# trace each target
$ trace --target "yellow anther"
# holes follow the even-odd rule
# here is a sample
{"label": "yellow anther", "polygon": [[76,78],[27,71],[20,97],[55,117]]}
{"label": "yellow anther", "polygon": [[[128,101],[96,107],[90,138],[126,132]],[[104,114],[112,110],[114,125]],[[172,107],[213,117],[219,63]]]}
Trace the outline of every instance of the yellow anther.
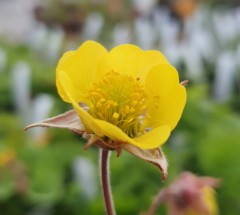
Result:
{"label": "yellow anther", "polygon": [[134,100],[134,101],[131,102],[132,107],[133,106],[135,106],[139,103],[138,102]]}
{"label": "yellow anther", "polygon": [[95,97],[101,97],[101,94],[97,93],[99,92],[93,91],[91,93],[90,91],[90,96]]}
{"label": "yellow anther", "polygon": [[134,113],[135,111],[135,110],[132,106],[130,109],[130,113]]}
{"label": "yellow anther", "polygon": [[106,101],[106,99],[102,98],[100,100],[101,104],[102,103]]}
{"label": "yellow anther", "polygon": [[133,93],[132,92],[131,97],[136,100],[140,99],[140,94],[138,93]]}
{"label": "yellow anther", "polygon": [[113,112],[115,113],[111,116],[115,119],[118,119],[119,118],[119,114],[117,112]]}
{"label": "yellow anther", "polygon": [[118,106],[117,105],[117,103],[115,101],[111,100],[107,100],[106,103],[107,108],[114,107]]}
{"label": "yellow anther", "polygon": [[128,119],[127,122],[129,122],[129,123],[133,121],[135,119],[132,117]]}
{"label": "yellow anther", "polygon": [[115,71],[107,72],[102,79],[92,85],[92,87],[88,94],[87,99],[89,99],[89,113],[95,118],[104,120],[109,122],[117,126],[124,131],[128,136],[133,136],[137,135],[140,131],[141,117],[146,111],[146,97],[144,87],[141,83],[138,78],[124,74],[121,74]]}
{"label": "yellow anther", "polygon": [[124,115],[128,114],[129,112],[129,106],[127,105],[123,107],[120,109],[120,112]]}
{"label": "yellow anther", "polygon": [[96,108],[97,106],[98,108],[102,106],[102,103],[101,102],[97,102],[96,104]]}

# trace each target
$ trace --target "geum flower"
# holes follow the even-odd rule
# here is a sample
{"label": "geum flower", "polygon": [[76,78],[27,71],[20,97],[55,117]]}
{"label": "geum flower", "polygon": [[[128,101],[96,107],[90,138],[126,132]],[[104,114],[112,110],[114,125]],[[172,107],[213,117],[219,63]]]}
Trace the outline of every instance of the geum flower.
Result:
{"label": "geum flower", "polygon": [[159,148],[169,137],[170,134],[177,124],[182,114],[186,101],[186,88],[179,83],[178,73],[175,69],[160,52],[154,50],[144,51],[136,46],[127,44],[118,46],[114,48],[109,52],[102,46],[98,43],[92,41],[88,41],[83,44],[75,51],[66,52],[59,61],[56,71],[56,83],[59,94],[64,101],[72,104],[75,109],[63,114],[28,126],[27,128],[38,126],[65,128],[69,129],[90,139],[86,147],[90,147],[91,143],[110,150],[116,150],[119,156],[122,149],[123,149],[159,167],[162,171],[162,177],[165,178],[167,170],[167,162],[162,152]]}
{"label": "geum flower", "polygon": [[168,215],[218,215],[218,208],[217,203],[215,197],[215,191],[213,188],[219,187],[221,180],[216,178],[205,176],[200,177],[195,175],[190,172],[182,172],[175,181],[166,188],[162,189],[157,196],[156,196],[152,205],[149,209],[147,213],[143,213],[142,215],[152,215],[156,213],[157,207],[163,203],[166,203],[168,206]]}

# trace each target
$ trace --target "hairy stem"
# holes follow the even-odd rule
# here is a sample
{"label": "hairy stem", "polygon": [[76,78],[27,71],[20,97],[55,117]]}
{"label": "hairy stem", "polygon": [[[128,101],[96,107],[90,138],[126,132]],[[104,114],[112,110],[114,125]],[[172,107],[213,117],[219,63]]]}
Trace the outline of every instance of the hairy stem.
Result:
{"label": "hairy stem", "polygon": [[114,207],[111,190],[109,179],[109,159],[110,151],[106,149],[100,149],[100,174],[102,187],[104,199],[105,204],[106,212],[107,215],[116,215],[116,213]]}
{"label": "hairy stem", "polygon": [[154,199],[150,207],[146,213],[142,213],[141,215],[154,215],[157,210],[158,207],[162,204],[163,200],[164,193],[165,191],[163,190],[159,192]]}

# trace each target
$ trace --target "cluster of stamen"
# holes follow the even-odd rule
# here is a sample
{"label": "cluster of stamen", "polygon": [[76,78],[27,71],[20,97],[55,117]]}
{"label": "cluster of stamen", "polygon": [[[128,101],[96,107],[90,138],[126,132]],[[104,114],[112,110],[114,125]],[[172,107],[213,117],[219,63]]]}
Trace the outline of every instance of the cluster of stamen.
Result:
{"label": "cluster of stamen", "polygon": [[118,73],[113,71],[108,73],[99,81],[93,84],[93,85],[86,98],[89,100],[89,113],[95,118],[107,121],[113,124],[123,130],[128,136],[133,137],[137,136],[140,131],[140,127],[141,117],[146,111],[146,96],[144,92],[144,87],[141,83],[140,78],[135,78],[131,76]]}

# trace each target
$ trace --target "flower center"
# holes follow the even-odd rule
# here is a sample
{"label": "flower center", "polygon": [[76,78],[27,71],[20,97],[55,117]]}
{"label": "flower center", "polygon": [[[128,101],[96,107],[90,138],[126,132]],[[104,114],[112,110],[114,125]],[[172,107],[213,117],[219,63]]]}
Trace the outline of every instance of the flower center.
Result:
{"label": "flower center", "polygon": [[89,113],[95,118],[107,121],[113,124],[123,130],[128,136],[133,137],[137,136],[140,132],[140,128],[141,118],[146,111],[146,96],[144,92],[144,87],[141,83],[139,78],[136,79],[131,76],[120,74],[113,71],[106,74],[103,79],[95,83],[94,83],[87,96],[87,99],[90,101],[89,106]]}

